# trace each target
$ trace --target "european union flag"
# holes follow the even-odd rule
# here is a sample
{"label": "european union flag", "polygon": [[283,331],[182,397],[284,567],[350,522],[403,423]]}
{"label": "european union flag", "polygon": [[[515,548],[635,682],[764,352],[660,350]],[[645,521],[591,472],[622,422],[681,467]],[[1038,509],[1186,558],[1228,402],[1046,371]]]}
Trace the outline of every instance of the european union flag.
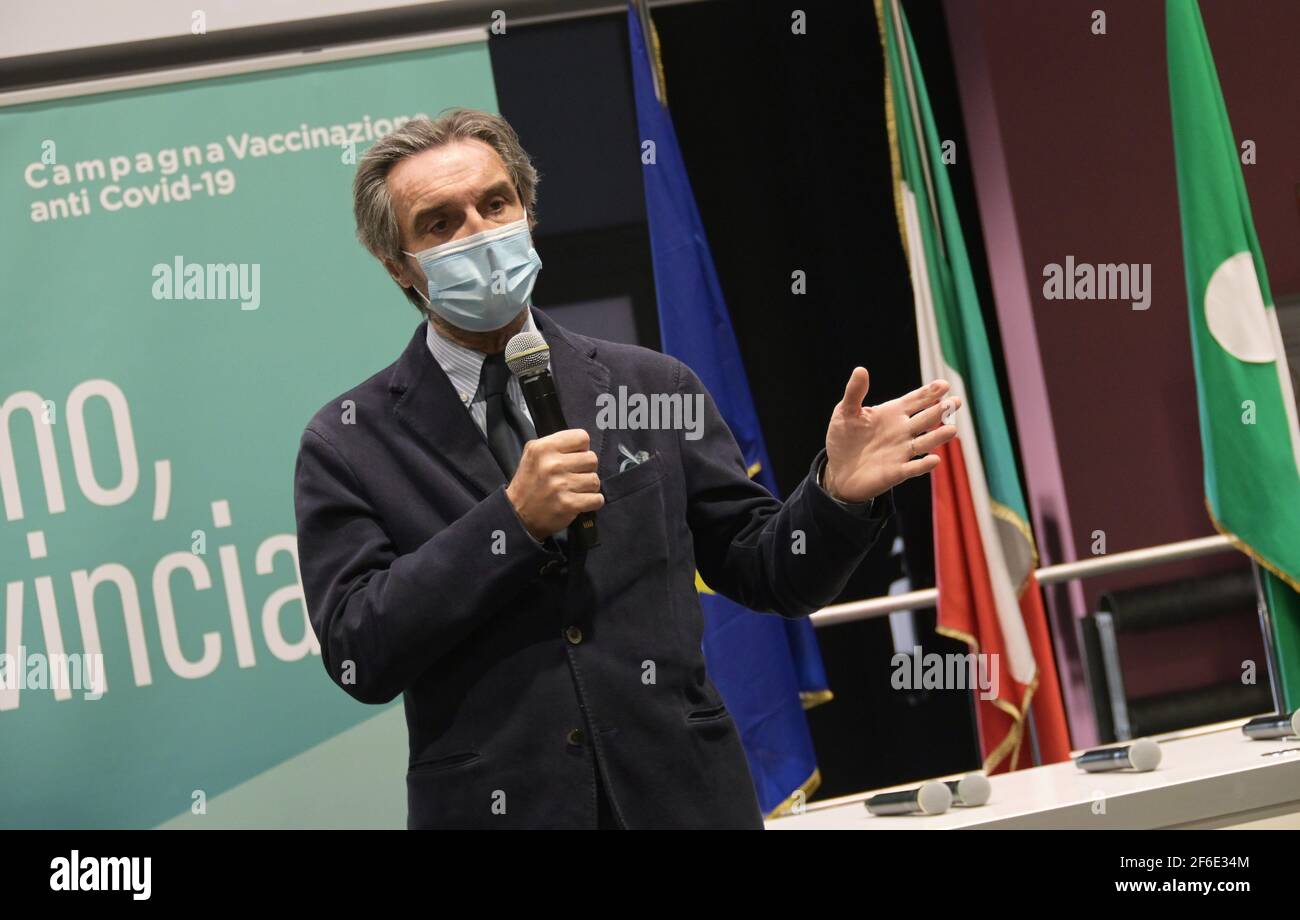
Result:
{"label": "european union flag", "polygon": [[[740,446],[751,476],[775,495],[776,487],[738,348],[667,106],[656,89],[657,37],[649,24],[656,46],[656,59],[652,64],[636,5],[629,3],[628,18],[636,108],[642,148],[643,176],[663,350],[687,364],[705,384]],[[757,614],[712,591],[699,583],[705,624],[703,648],[709,674],[740,729],[761,810],[769,816],[785,809],[800,790],[807,796],[821,783],[804,709],[831,698],[811,622]]]}

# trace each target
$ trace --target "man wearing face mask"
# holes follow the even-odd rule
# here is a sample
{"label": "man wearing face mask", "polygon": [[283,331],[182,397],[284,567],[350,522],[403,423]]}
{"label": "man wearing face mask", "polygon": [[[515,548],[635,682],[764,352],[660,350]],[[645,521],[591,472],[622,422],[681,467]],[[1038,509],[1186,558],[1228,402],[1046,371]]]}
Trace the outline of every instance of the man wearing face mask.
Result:
{"label": "man wearing face mask", "polygon": [[[834,599],[878,536],[889,511],[891,486],[936,467],[935,449],[956,434],[944,417],[960,405],[942,380],[877,406],[864,406],[869,375],[856,367],[830,417],[826,440],[804,481],[782,504],[749,478],[736,442],[695,374],[674,357],[570,333],[530,304],[542,262],[532,242],[537,175],[513,130],[500,116],[458,108],[407,123],[379,140],[362,158],[353,187],[358,237],[425,317],[397,362],[321,408],[302,435],[295,485],[300,567],[310,616],[329,677],[360,702],[386,703],[403,694],[410,749],[407,777],[408,827],[763,827],[737,727],[705,671],[696,578],[753,610],[803,617]],[[504,346],[521,329],[544,336],[568,430],[538,438],[518,383],[504,365]],[[705,409],[698,439],[678,430],[601,430],[597,400],[621,387],[630,393],[698,400]],[[590,549],[563,538],[566,527],[582,512],[597,512],[600,544]]]}

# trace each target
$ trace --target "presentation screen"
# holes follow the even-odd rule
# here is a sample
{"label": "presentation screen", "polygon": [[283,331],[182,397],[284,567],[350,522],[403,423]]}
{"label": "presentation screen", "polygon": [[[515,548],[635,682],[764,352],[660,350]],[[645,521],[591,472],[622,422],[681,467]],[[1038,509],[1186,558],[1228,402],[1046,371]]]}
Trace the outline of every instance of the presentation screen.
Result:
{"label": "presentation screen", "polygon": [[5,583],[0,653],[0,826],[61,827],[404,824],[405,735],[400,711],[359,704],[328,682],[307,617],[297,569],[292,486],[299,434],[318,407],[396,359],[420,318],[354,236],[350,187],[360,152],[406,119],[457,104],[497,111],[486,41],[0,107],[0,270],[5,323],[0,340],[0,579]]}

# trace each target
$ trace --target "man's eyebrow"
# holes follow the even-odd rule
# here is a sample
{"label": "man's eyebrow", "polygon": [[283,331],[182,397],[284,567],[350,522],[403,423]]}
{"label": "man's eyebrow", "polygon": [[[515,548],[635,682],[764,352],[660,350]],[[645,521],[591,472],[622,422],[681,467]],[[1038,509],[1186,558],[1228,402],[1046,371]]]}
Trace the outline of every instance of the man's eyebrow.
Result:
{"label": "man's eyebrow", "polygon": [[[515,195],[513,185],[509,180],[503,179],[493,184],[481,193],[480,199],[501,195],[513,201]],[[411,222],[413,230],[418,230],[420,225],[427,219],[444,210],[448,206],[444,201],[422,208],[413,215]]]}
{"label": "man's eyebrow", "polygon": [[508,180],[503,179],[495,183],[486,190],[481,197],[485,198],[499,195],[508,198],[514,199],[514,189],[512,183]]}

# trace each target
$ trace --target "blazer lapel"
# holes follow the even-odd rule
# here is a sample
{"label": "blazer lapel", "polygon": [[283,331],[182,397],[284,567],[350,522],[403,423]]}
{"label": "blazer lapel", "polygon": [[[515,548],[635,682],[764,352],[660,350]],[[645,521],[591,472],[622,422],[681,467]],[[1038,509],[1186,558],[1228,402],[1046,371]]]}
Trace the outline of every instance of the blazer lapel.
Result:
{"label": "blazer lapel", "polygon": [[551,368],[567,426],[587,430],[591,438],[591,449],[598,455],[598,474],[603,480],[616,473],[618,465],[613,438],[597,426],[598,397],[609,392],[610,378],[608,368],[596,359],[596,345],[591,340],[570,334],[535,307],[534,316],[538,328],[550,347]]}
{"label": "blazer lapel", "polygon": [[[389,385],[396,416],[451,468],[479,498],[483,497],[507,482],[484,438],[430,352],[426,340],[426,321],[420,324],[393,371]],[[535,322],[551,348],[551,367],[568,427],[586,429],[591,437],[591,449],[597,453],[599,475],[604,479],[617,473],[618,461],[614,442],[596,423],[599,396],[609,392],[609,369],[595,359],[596,347],[590,340],[570,334],[534,307]]]}
{"label": "blazer lapel", "polygon": [[507,482],[483,436],[430,352],[426,340],[426,322],[421,323],[397,364],[390,379],[390,391],[395,401],[394,414],[450,467],[480,499]]}

